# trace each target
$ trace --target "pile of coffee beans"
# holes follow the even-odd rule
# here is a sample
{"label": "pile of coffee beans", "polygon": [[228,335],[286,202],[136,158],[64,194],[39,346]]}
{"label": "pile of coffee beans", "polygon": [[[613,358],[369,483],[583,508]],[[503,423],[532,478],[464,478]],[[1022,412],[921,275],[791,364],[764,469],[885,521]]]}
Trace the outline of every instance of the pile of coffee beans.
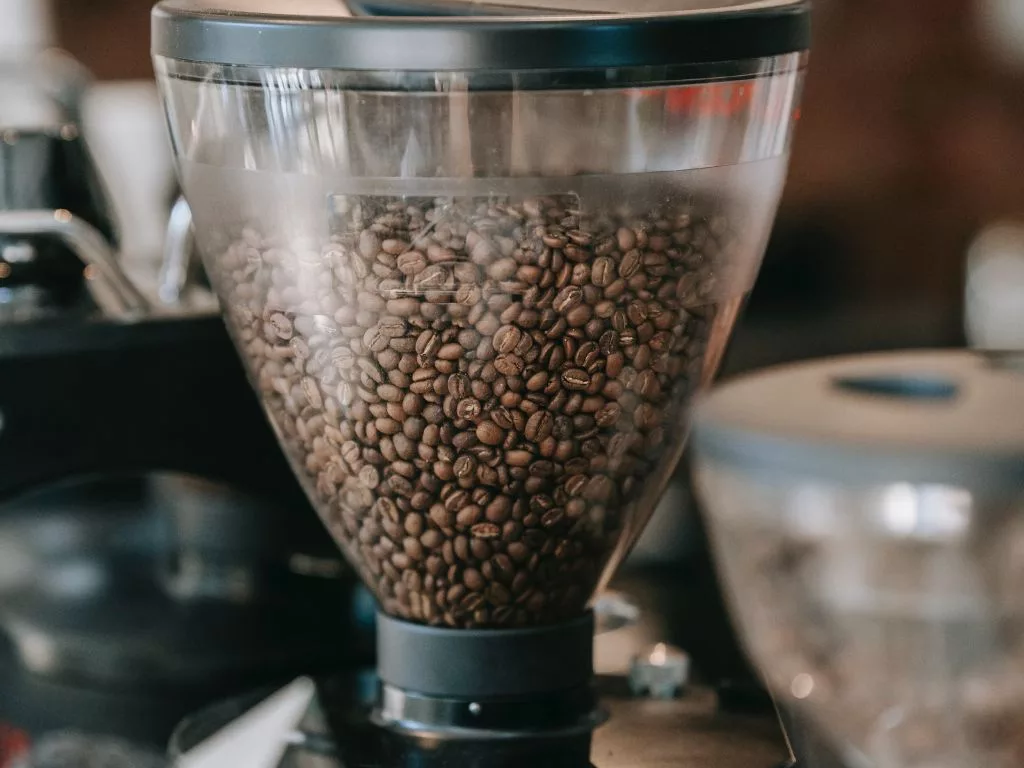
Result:
{"label": "pile of coffee beans", "polygon": [[736,238],[730,220],[680,204],[644,214],[582,212],[571,196],[521,201],[361,198],[338,201],[336,227],[325,243],[247,230],[208,267],[228,312],[229,322],[280,439],[336,539],[388,612],[413,621],[456,627],[506,627],[552,622],[580,614],[634,515],[639,497],[669,471],[667,456],[679,446],[684,406],[703,378],[707,348],[725,337],[711,298],[718,265]]}

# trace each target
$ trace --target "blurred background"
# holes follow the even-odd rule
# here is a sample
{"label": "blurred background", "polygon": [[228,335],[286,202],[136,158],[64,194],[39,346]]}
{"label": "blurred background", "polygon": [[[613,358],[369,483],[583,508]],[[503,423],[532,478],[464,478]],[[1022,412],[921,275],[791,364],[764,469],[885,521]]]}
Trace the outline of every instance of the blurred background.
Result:
{"label": "blurred background", "polygon": [[[957,341],[963,325],[967,254],[973,241],[991,225],[1024,217],[1024,189],[1018,172],[1024,162],[1024,9],[1018,0],[816,0],[816,27],[813,60],[788,188],[774,241],[748,317],[748,325],[764,316],[817,314],[820,320],[786,341],[794,350],[766,349],[759,334],[749,351],[741,334],[733,367],[799,356],[875,346],[927,345]],[[92,143],[121,215],[128,253],[157,252],[161,242],[160,217],[166,214],[171,173],[156,99],[152,91],[148,41],[150,3],[146,0],[53,0],[49,29],[53,40],[86,66],[101,83],[91,96],[87,117],[94,124]],[[823,312],[837,323],[820,323]]]}
{"label": "blurred background", "polygon": [[[955,332],[961,312],[967,248],[979,230],[1002,218],[1024,217],[1024,189],[1019,172],[1024,165],[1024,43],[1011,34],[1021,28],[1022,2],[1013,0],[815,0],[816,24],[813,60],[783,213],[754,309],[784,306],[791,311],[809,310],[808,301],[831,307],[843,305],[905,312],[921,326]],[[148,38],[150,3],[146,0],[54,0],[56,40],[105,83],[149,80]],[[155,102],[140,90],[129,91],[155,111]]]}
{"label": "blurred background", "polygon": [[[252,597],[293,588],[248,579],[276,555],[279,536],[274,514],[217,488],[176,479],[90,486],[91,491],[21,497],[28,485],[54,481],[69,466],[78,474],[102,471],[100,460],[130,465],[144,444],[150,464],[173,470],[223,469],[217,480],[261,479],[261,500],[295,504],[292,478],[260,463],[276,450],[216,319],[202,318],[149,326],[143,338],[74,336],[58,330],[0,328],[0,604],[0,643],[0,768],[31,732],[74,721],[158,744],[165,724],[210,695],[210,671],[237,662],[211,692],[229,690],[280,648],[308,642],[306,617],[291,617],[296,634],[238,650],[280,614],[245,608]],[[786,196],[760,281],[727,361],[725,376],[776,363],[824,355],[913,347],[1024,344],[1024,0],[816,0],[814,52]],[[81,101],[81,124],[110,206],[92,222],[117,221],[120,257],[130,272],[155,275],[160,271],[176,187],[149,58],[149,0],[0,0],[0,64],[56,45],[94,78]],[[683,470],[620,582],[643,606],[673,606],[657,625],[644,627],[645,640],[667,639],[688,649],[708,677],[739,675],[746,669],[728,629]],[[151,529],[111,523],[110,509],[137,511],[140,505],[173,522],[175,562],[166,564],[159,590],[112,596],[96,559],[155,535]],[[224,599],[240,612],[217,620],[163,609],[168,592],[187,602],[192,597]],[[132,685],[147,676],[190,683],[162,709]],[[0,325],[20,312],[17,295],[3,285],[17,261],[0,262]],[[303,561],[306,574],[334,574],[330,560],[321,554]],[[39,415],[16,440],[10,408]],[[35,567],[52,576],[27,590],[25,574]],[[329,630],[310,653],[337,652]],[[97,436],[74,451],[64,443],[69,434]],[[7,118],[15,103],[0,89],[0,117]],[[241,530],[251,533],[234,549],[222,547]],[[206,400],[218,424],[203,409],[175,407]],[[48,528],[26,524],[47,509]],[[99,663],[88,655],[101,647],[111,653]],[[75,617],[66,610],[67,600],[85,605]],[[207,561],[211,545],[221,559],[213,570]],[[36,404],[11,406],[32,394]],[[19,677],[21,664],[37,678]]]}

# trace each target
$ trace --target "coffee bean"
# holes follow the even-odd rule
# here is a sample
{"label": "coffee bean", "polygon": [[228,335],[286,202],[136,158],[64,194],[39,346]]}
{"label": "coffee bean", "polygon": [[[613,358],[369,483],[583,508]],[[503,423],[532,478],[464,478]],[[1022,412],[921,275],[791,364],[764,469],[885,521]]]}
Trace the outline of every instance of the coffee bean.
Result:
{"label": "coffee bean", "polygon": [[394,435],[399,433],[402,429],[402,425],[394,419],[388,418],[379,418],[374,423],[378,432],[385,435]]}
{"label": "coffee bean", "polygon": [[507,496],[503,495],[499,495],[488,504],[484,514],[490,523],[501,524],[507,521],[511,513],[512,507],[512,500]]}
{"label": "coffee bean", "polygon": [[614,485],[612,480],[605,476],[598,475],[591,478],[584,489],[583,496],[587,501],[596,502],[607,502],[613,493]]}
{"label": "coffee bean", "polygon": [[453,471],[454,477],[461,479],[471,478],[475,475],[477,467],[477,462],[472,456],[462,455],[453,463]]}
{"label": "coffee bean", "polygon": [[560,314],[565,314],[578,307],[582,304],[584,297],[582,289],[573,285],[562,289],[555,298],[553,304],[553,309]]}
{"label": "coffee bean", "polygon": [[465,529],[470,528],[477,524],[481,519],[482,515],[482,511],[478,505],[469,505],[462,508],[458,513],[456,517],[456,525],[461,529]]}
{"label": "coffee bean", "polygon": [[511,600],[511,594],[507,588],[499,582],[492,582],[487,589],[487,597],[488,601],[497,606],[506,606]]}
{"label": "coffee bean", "polygon": [[646,305],[640,301],[631,301],[627,309],[627,316],[629,320],[634,326],[638,326],[645,322],[647,318],[647,312]]}
{"label": "coffee bean", "polygon": [[533,459],[532,454],[525,450],[508,451],[505,455],[505,461],[510,467],[521,468],[527,467]]}
{"label": "coffee bean", "polygon": [[455,523],[455,515],[444,504],[435,504],[431,507],[429,515],[432,522],[439,528],[449,528]]}
{"label": "coffee bean", "polygon": [[482,590],[486,587],[486,582],[481,574],[477,569],[469,568],[463,572],[463,582],[466,588],[475,592]]}
{"label": "coffee bean", "polygon": [[460,401],[457,406],[456,411],[459,418],[472,421],[479,417],[482,412],[482,407],[480,402],[473,398],[467,398]]}
{"label": "coffee bean", "polygon": [[610,283],[604,290],[604,297],[609,300],[617,300],[627,291],[627,285],[625,280],[620,278]]}
{"label": "coffee bean", "polygon": [[407,534],[411,536],[421,536],[424,530],[424,520],[422,515],[416,514],[415,513],[407,516],[404,522],[404,529]]}
{"label": "coffee bean", "polygon": [[600,288],[604,288],[610,284],[614,278],[615,265],[612,259],[606,256],[601,256],[595,260],[591,270],[591,280],[594,285]]}
{"label": "coffee bean", "polygon": [[522,332],[516,326],[510,325],[505,325],[496,332],[493,338],[493,346],[495,351],[503,355],[510,353],[516,348],[522,336]]}
{"label": "coffee bean", "polygon": [[522,358],[512,354],[498,356],[494,362],[494,366],[497,371],[504,376],[519,376],[523,371],[525,366]]}
{"label": "coffee bean", "polygon": [[617,230],[616,237],[618,249],[622,252],[625,253],[633,249],[637,243],[636,235],[631,229],[623,227]]}
{"label": "coffee bean", "polygon": [[547,529],[557,528],[565,518],[565,513],[563,509],[559,508],[554,508],[545,512],[541,519],[541,525]]}
{"label": "coffee bean", "polygon": [[485,445],[498,445],[504,440],[504,432],[492,421],[484,421],[476,428],[476,437]]}
{"label": "coffee bean", "polygon": [[533,414],[527,422],[524,432],[526,439],[532,442],[539,442],[544,440],[552,434],[554,427],[554,419],[550,412],[544,410]]}
{"label": "coffee bean", "polygon": [[577,369],[570,369],[563,373],[561,379],[563,384],[567,389],[575,391],[582,391],[587,389],[590,385],[591,381],[591,377],[585,370]]}
{"label": "coffee bean", "polygon": [[634,386],[636,393],[645,399],[650,400],[658,398],[661,394],[661,387],[656,373],[652,370],[648,369],[640,373]]}
{"label": "coffee bean", "polygon": [[503,430],[509,430],[513,429],[515,425],[513,420],[512,413],[507,407],[501,406],[491,411],[490,416],[492,422]]}
{"label": "coffee bean", "polygon": [[546,371],[539,371],[531,376],[526,382],[526,387],[529,392],[539,392],[544,390],[548,383],[550,377]]}
{"label": "coffee bean", "polygon": [[439,530],[431,529],[424,532],[420,538],[421,544],[429,550],[433,551],[439,549],[444,544],[444,537]]}
{"label": "coffee bean", "polygon": [[463,353],[462,347],[457,343],[444,344],[438,351],[437,356],[441,361],[454,361],[459,359]]}
{"label": "coffee bean", "polygon": [[380,475],[374,467],[367,465],[360,470],[358,475],[359,481],[363,487],[371,490],[376,488],[380,482]]}
{"label": "coffee bean", "polygon": [[482,539],[497,539],[501,534],[501,528],[493,523],[487,522],[477,524],[473,526],[472,531],[473,536]]}
{"label": "coffee bean", "polygon": [[584,326],[589,322],[593,315],[593,309],[590,305],[582,304],[569,311],[566,315],[566,320],[571,328],[578,328]]}
{"label": "coffee bean", "polygon": [[445,509],[451,513],[458,513],[464,507],[468,505],[470,501],[470,497],[469,493],[463,490],[459,490],[452,493],[445,499],[444,504]]}
{"label": "coffee bean", "polygon": [[595,420],[598,426],[602,428],[608,428],[614,426],[618,421],[622,412],[621,406],[616,403],[609,403],[596,413]]}

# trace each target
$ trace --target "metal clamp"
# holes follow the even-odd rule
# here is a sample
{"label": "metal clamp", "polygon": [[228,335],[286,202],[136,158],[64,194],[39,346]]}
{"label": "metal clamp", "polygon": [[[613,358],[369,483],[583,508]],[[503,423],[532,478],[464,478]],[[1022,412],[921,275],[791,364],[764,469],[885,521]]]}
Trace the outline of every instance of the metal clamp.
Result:
{"label": "metal clamp", "polygon": [[46,210],[0,211],[0,234],[27,237],[46,235],[58,238],[87,265],[90,289],[99,306],[110,315],[124,319],[134,319],[148,312],[149,303],[122,270],[109,243],[95,227],[66,209]]}

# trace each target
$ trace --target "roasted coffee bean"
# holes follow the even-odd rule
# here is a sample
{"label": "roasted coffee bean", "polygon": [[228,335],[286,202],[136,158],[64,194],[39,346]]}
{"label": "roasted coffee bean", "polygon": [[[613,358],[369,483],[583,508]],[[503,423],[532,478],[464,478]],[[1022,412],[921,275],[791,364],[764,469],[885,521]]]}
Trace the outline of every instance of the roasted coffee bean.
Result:
{"label": "roasted coffee bean", "polygon": [[703,306],[740,227],[720,215],[704,216],[695,202],[648,212],[582,211],[575,197],[522,200],[443,201],[348,198],[331,243],[315,244],[290,242],[286,234],[249,232],[218,264],[217,284],[265,405],[287,448],[316,491],[317,505],[389,611],[408,620],[459,627],[540,624],[577,615],[598,578],[597,566],[617,543],[628,509],[673,447],[670,443],[687,398],[700,386],[715,307]]}
{"label": "roasted coffee bean", "polygon": [[604,428],[608,428],[617,424],[622,412],[621,406],[616,403],[609,403],[596,413],[595,420],[598,427]]}
{"label": "roasted coffee bean", "polygon": [[[492,582],[488,587],[486,592],[488,601],[495,606],[507,606],[511,600],[512,596],[508,588],[499,582]],[[496,612],[496,619],[498,615]]]}
{"label": "roasted coffee bean", "polygon": [[[491,557],[493,551],[491,546],[486,539],[480,538],[473,538],[470,542],[470,548],[473,558],[479,561],[485,561]],[[489,576],[488,572],[488,566],[485,562],[483,567],[485,575]]]}
{"label": "roasted coffee bean", "polygon": [[472,421],[478,418],[482,412],[482,407],[480,402],[473,398],[467,398],[460,401],[456,408],[456,412],[459,418]]}
{"label": "roasted coffee bean", "polygon": [[525,429],[523,433],[527,440],[536,443],[544,440],[552,434],[554,427],[554,419],[550,412],[543,410],[532,415],[527,422]]}
{"label": "roasted coffee bean", "polygon": [[453,466],[453,473],[456,478],[471,478],[475,475],[477,467],[477,461],[471,456],[467,455],[463,455],[456,460]]}
{"label": "roasted coffee bean", "polygon": [[486,588],[486,582],[482,574],[477,569],[469,568],[464,571],[462,576],[463,582],[467,589],[477,592]]}
{"label": "roasted coffee bean", "polygon": [[374,467],[367,465],[362,468],[358,474],[358,478],[363,487],[371,490],[376,488],[380,482],[380,476],[378,472]]}
{"label": "roasted coffee bean", "polygon": [[595,260],[591,270],[591,280],[595,286],[602,288],[606,287],[614,278],[615,265],[612,259],[606,256],[601,256]]}
{"label": "roasted coffee bean", "polygon": [[647,309],[645,304],[640,301],[631,301],[627,309],[627,316],[630,322],[635,326],[639,326],[647,320]]}
{"label": "roasted coffee bean", "polygon": [[507,496],[503,495],[499,495],[487,505],[485,512],[486,517],[489,522],[497,524],[501,524],[507,521],[511,513],[512,507],[512,500]]}
{"label": "roasted coffee bean", "polygon": [[584,299],[584,295],[582,289],[574,285],[565,288],[554,298],[553,309],[560,314],[566,314],[573,310],[581,305]]}
{"label": "roasted coffee bean", "polygon": [[494,361],[494,368],[505,377],[518,376],[523,372],[525,366],[523,359],[516,355],[511,354],[501,355]]}
{"label": "roasted coffee bean", "polygon": [[446,387],[449,394],[454,398],[460,400],[468,396],[471,386],[471,382],[468,376],[462,373],[456,373],[448,377]]}
{"label": "roasted coffee bean", "polygon": [[493,338],[493,346],[496,352],[503,355],[510,353],[516,348],[522,336],[521,330],[517,327],[513,325],[507,325],[500,328],[495,334]]}
{"label": "roasted coffee bean", "polygon": [[515,427],[511,411],[507,408],[503,406],[494,409],[490,414],[491,421],[502,430],[510,430]]}
{"label": "roasted coffee bean", "polygon": [[575,391],[581,391],[585,390],[590,386],[591,380],[590,374],[581,369],[569,369],[563,373],[561,379],[563,384],[567,389]]}
{"label": "roasted coffee bean", "polygon": [[472,531],[473,536],[482,539],[497,539],[501,534],[501,529],[498,525],[488,522],[486,523],[480,523],[473,526]]}
{"label": "roasted coffee bean", "polygon": [[478,505],[466,505],[458,513],[456,517],[456,525],[461,529],[471,528],[479,522],[482,516],[482,511]]}
{"label": "roasted coffee bean", "polygon": [[505,460],[508,466],[515,468],[524,468],[528,466],[532,460],[532,455],[529,451],[523,450],[514,450],[506,452],[505,456]]}
{"label": "roasted coffee bean", "polygon": [[500,427],[492,421],[483,421],[476,429],[476,436],[479,441],[485,445],[498,445],[503,441],[505,433]]}

